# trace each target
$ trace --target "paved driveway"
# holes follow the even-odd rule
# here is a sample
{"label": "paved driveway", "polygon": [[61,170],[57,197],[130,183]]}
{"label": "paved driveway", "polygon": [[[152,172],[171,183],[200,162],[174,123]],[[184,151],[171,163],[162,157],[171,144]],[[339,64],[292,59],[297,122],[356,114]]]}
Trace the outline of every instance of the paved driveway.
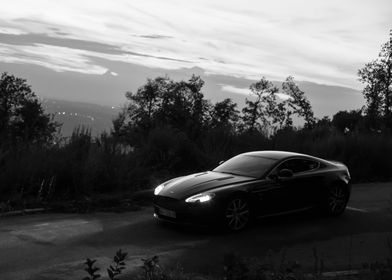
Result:
{"label": "paved driveway", "polygon": [[221,269],[222,255],[227,252],[236,252],[245,256],[263,257],[268,253],[278,261],[284,251],[287,259],[300,262],[302,265],[311,267],[313,263],[313,248],[316,248],[319,255],[323,259],[327,270],[339,270],[358,267],[364,262],[379,260],[384,260],[389,254],[386,244],[388,238],[392,238],[392,211],[387,209],[392,206],[389,202],[392,194],[392,183],[354,185],[349,207],[345,214],[337,219],[325,218],[309,213],[305,213],[261,220],[254,226],[242,232],[234,234],[221,234],[186,228],[169,227],[157,225],[152,216],[152,209],[146,208],[141,211],[117,214],[113,213],[75,214],[42,214],[14,217],[0,218],[0,280],[33,279],[80,279],[84,276],[82,263],[86,257],[97,258],[101,265],[109,265],[111,257],[117,249],[121,248],[131,254],[128,263],[132,269],[140,265],[140,257],[159,255],[164,262],[180,262],[186,270],[201,271]]}

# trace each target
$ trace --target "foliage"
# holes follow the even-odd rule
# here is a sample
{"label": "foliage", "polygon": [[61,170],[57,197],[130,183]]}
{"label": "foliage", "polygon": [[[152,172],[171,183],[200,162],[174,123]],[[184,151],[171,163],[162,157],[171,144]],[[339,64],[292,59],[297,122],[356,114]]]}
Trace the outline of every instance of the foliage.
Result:
{"label": "foliage", "polygon": [[304,119],[305,123],[305,128],[311,128],[316,121],[310,103],[305,94],[298,86],[295,82],[293,77],[289,76],[282,84],[283,96],[278,94],[279,89],[264,77],[250,86],[251,93],[255,98],[255,100],[246,99],[246,105],[242,111],[242,129],[246,131],[263,131],[269,133],[278,129],[291,128],[293,127],[293,122],[292,117],[297,116]]}
{"label": "foliage", "polygon": [[362,114],[362,110],[352,110],[350,111],[340,111],[334,115],[332,120],[332,124],[335,128],[341,132],[344,132],[353,131],[360,128],[360,124],[364,121],[364,118]]}
{"label": "foliage", "polygon": [[276,111],[277,101],[276,93],[278,92],[278,88],[277,88],[269,81],[263,76],[259,81],[252,84],[250,86],[251,93],[256,97],[255,102],[247,98],[246,101],[246,106],[242,110],[243,115],[242,117],[243,125],[243,129],[249,132],[266,130],[272,123],[281,122],[282,114],[279,115],[280,111]]}
{"label": "foliage", "polygon": [[363,68],[358,71],[360,81],[365,84],[363,91],[364,96],[367,102],[366,112],[370,119],[373,126],[375,126],[382,121],[386,125],[388,129],[392,129],[392,30],[390,30],[389,41],[382,45],[378,58],[366,64]]}
{"label": "foliage", "polygon": [[125,261],[127,257],[128,253],[124,252],[123,253],[121,249],[117,251],[113,259],[113,264],[111,264],[107,270],[108,275],[110,279],[111,280],[115,280],[119,278],[116,278],[120,275],[125,268]]}
{"label": "foliage", "polygon": [[[127,257],[128,253],[124,252],[123,253],[121,249],[119,249],[113,258],[113,264],[110,264],[108,268],[107,269],[107,274],[110,280],[114,280],[118,279],[118,276],[122,274],[123,271],[126,267],[125,261]],[[88,258],[87,258],[84,264],[86,266],[84,270],[88,273],[88,277],[83,278],[83,280],[94,280],[100,278],[101,276],[102,275],[97,272],[101,269],[95,266],[95,264],[97,260],[92,260]]]}
{"label": "foliage", "polygon": [[202,92],[201,92],[204,82],[200,77],[193,76],[187,81],[174,82],[167,77],[159,77],[153,80],[148,79],[146,84],[138,89],[136,93],[127,92],[126,96],[129,102],[126,112],[121,113],[117,121],[115,119],[115,133],[119,133],[121,127],[126,135],[134,135],[129,139],[131,144],[137,147],[143,143],[150,131],[156,127],[169,125],[175,129],[182,131],[192,138],[198,137],[206,124],[208,119],[208,114],[209,102],[206,101]]}
{"label": "foliage", "polygon": [[273,261],[268,253],[266,259],[252,258],[245,258],[233,253],[224,254],[223,269],[223,279],[228,280],[288,280],[321,279],[321,274],[317,272],[313,274],[306,273],[297,262],[286,261],[285,250],[282,250],[281,258],[279,262]]}
{"label": "foliage", "polygon": [[85,280],[94,280],[99,278],[102,276],[98,273],[97,273],[99,270],[99,268],[94,265],[96,262],[96,260],[92,260],[88,258],[87,257],[85,264],[84,262],[85,266],[86,266],[84,270],[88,273],[89,276],[82,279]]}
{"label": "foliage", "polygon": [[149,258],[143,259],[141,259],[143,263],[142,268],[142,269],[144,273],[144,279],[148,280],[163,279],[164,279],[163,275],[163,271],[159,264],[159,258],[158,256],[154,256]]}
{"label": "foliage", "polygon": [[295,82],[293,77],[289,76],[286,81],[282,83],[282,88],[284,93],[289,97],[284,103],[287,103],[286,116],[286,121],[285,127],[292,127],[292,123],[291,116],[296,115],[303,118],[305,122],[304,125],[305,128],[312,128],[316,121],[311,105],[307,98],[305,94],[298,86]]}
{"label": "foliage", "polygon": [[[348,165],[354,182],[365,181],[388,180],[392,179],[392,158],[384,155],[392,154],[392,140],[389,130],[374,128],[367,110],[340,111],[331,118],[314,119],[311,105],[292,77],[288,77],[282,85],[282,90],[287,98],[279,97],[277,88],[264,77],[250,86],[252,93],[241,113],[237,108],[237,104],[228,99],[212,104],[204,98],[202,91],[204,82],[198,76],[192,76],[189,80],[176,82],[166,77],[150,79],[134,93],[127,93],[128,103],[114,120],[111,133],[103,133],[97,137],[92,137],[89,128],[77,127],[69,139],[57,139],[56,143],[41,143],[37,140],[15,143],[11,146],[0,145],[0,194],[1,210],[39,206],[54,206],[64,209],[81,212],[93,211],[100,202],[107,209],[134,209],[133,201],[122,202],[117,198],[103,200],[101,196],[115,197],[119,194],[131,194],[138,190],[149,189],[171,178],[213,168],[221,161],[240,153],[256,150],[284,150],[305,153],[329,159],[341,161]],[[18,91],[33,94],[23,80],[3,75],[25,90]],[[292,116],[304,118],[305,128],[295,128],[292,124]]]}
{"label": "foliage", "polygon": [[0,140],[2,145],[20,143],[31,143],[35,142],[46,143],[52,139],[58,126],[47,113],[46,115],[37,97],[25,80],[14,76],[5,72],[0,75]]}
{"label": "foliage", "polygon": [[[280,259],[273,259],[269,253],[263,258],[246,258],[234,253],[228,253],[223,256],[223,268],[221,273],[208,276],[186,272],[178,264],[173,267],[165,267],[160,264],[160,260],[158,256],[141,259],[142,263],[140,272],[126,274],[122,273],[126,268],[125,258],[123,258],[120,272],[116,275],[109,273],[112,269],[108,269],[108,273],[109,279],[117,279],[116,276],[123,274],[122,279],[157,280],[202,280],[206,279],[241,280],[295,280],[348,279],[369,279],[382,280],[391,279],[392,271],[392,263],[390,258],[385,262],[376,261],[364,264],[362,269],[356,276],[343,276],[339,275],[333,276],[323,274],[324,264],[323,260],[318,255],[317,249],[313,248],[314,264],[314,271],[309,271],[302,267],[298,262],[286,259],[286,252],[284,248],[280,254]],[[84,270],[88,273],[88,277],[83,278],[83,280],[95,280],[102,276],[98,274],[99,268],[95,266],[96,260],[87,259],[85,263],[86,266]],[[120,250],[115,255],[120,256],[128,255]]]}
{"label": "foliage", "polygon": [[222,128],[229,131],[235,131],[238,125],[238,122],[240,118],[239,113],[237,109],[237,104],[233,102],[230,98],[227,98],[222,101],[215,104],[212,109],[210,113],[211,124],[211,128],[216,129]]}

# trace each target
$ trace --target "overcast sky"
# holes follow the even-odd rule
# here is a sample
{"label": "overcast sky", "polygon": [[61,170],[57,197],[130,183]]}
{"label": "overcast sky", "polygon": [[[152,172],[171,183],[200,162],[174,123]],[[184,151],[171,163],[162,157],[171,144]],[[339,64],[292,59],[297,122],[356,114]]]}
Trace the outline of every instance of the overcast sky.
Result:
{"label": "overcast sky", "polygon": [[290,74],[298,80],[356,88],[360,88],[357,78],[357,70],[367,62],[376,57],[382,43],[387,42],[389,30],[392,26],[392,0],[275,0],[271,1],[249,0],[232,1],[202,0],[197,1],[183,0],[78,0],[55,1],[51,0],[0,0],[0,62],[16,64],[34,64],[60,72],[76,72],[82,75],[101,75],[107,72],[114,76],[126,74],[114,71],[101,61],[121,62],[171,70],[185,68],[200,67],[208,74],[215,74],[256,79],[262,75],[272,80],[282,80]]}

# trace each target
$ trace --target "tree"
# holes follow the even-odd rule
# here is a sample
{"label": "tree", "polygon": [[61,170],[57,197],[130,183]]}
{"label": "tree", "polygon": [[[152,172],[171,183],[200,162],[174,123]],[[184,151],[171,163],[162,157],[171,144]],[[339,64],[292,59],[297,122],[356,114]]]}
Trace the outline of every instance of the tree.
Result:
{"label": "tree", "polygon": [[211,111],[211,123],[212,127],[217,128],[225,128],[234,129],[239,119],[239,111],[236,109],[238,105],[229,98],[227,98],[223,100],[223,101],[215,103]]}
{"label": "tree", "polygon": [[155,116],[159,108],[162,104],[162,91],[165,91],[169,86],[171,82],[168,77],[159,77],[155,79],[148,79],[146,84],[139,88],[136,92],[137,93],[129,92],[126,93],[126,97],[130,102],[128,106],[127,112],[129,117],[130,124],[136,126],[142,130],[149,130],[153,124]]}
{"label": "tree", "polygon": [[[264,77],[263,77],[257,82],[253,83],[250,87],[251,93],[256,99],[253,101],[246,98],[246,106],[242,110],[242,118],[244,130],[249,131],[259,131],[264,128],[269,128],[271,122],[276,122],[278,118],[276,112],[276,94],[278,90],[273,84]],[[271,121],[271,115],[273,117]]]}
{"label": "tree", "polygon": [[382,45],[378,58],[366,64],[364,68],[358,70],[359,79],[365,86],[363,90],[363,94],[367,102],[367,107],[366,112],[369,118],[375,122],[382,117],[387,124],[392,125],[392,31],[391,29],[389,41]]}
{"label": "tree", "polygon": [[186,129],[188,134],[191,138],[196,138],[200,136],[204,127],[208,124],[208,114],[210,107],[210,102],[204,99],[204,95],[201,90],[204,85],[204,81],[198,76],[193,75],[187,82],[182,81],[180,83],[184,90],[180,91],[184,93],[185,104],[189,105],[183,109],[189,110],[190,116],[186,125]]}
{"label": "tree", "polygon": [[[176,82],[166,77],[158,77],[154,79],[148,79],[146,84],[139,88],[135,93],[127,92],[126,97],[130,101],[126,111],[121,113],[113,122],[114,126],[113,134],[131,135],[141,143],[151,130],[158,126],[162,127],[166,126],[170,126],[184,132],[192,139],[199,137],[208,118],[209,104],[204,98],[202,91],[204,81],[199,77],[194,75],[187,81]],[[131,143],[136,145],[139,143]],[[140,136],[134,137],[136,135]]]}
{"label": "tree", "polygon": [[363,118],[362,114],[362,110],[353,110],[349,111],[340,111],[334,115],[332,121],[332,125],[342,132],[348,131],[352,131],[358,128],[359,123],[361,122]]}
{"label": "tree", "polygon": [[290,97],[283,103],[287,103],[286,110],[286,126],[292,126],[292,121],[291,116],[296,115],[303,118],[305,121],[305,127],[309,128],[313,126],[315,122],[314,114],[310,103],[302,90],[300,90],[298,86],[295,82],[293,76],[287,77],[285,82],[282,83],[282,88],[284,93]]}
{"label": "tree", "polygon": [[249,131],[255,130],[259,130],[262,128],[271,130],[281,129],[287,127],[292,127],[293,122],[292,117],[294,115],[301,117],[305,120],[305,127],[313,127],[315,120],[311,105],[304,93],[295,82],[293,77],[289,76],[282,84],[282,90],[287,95],[288,99],[277,98],[278,89],[269,81],[263,77],[260,81],[253,83],[250,87],[251,92],[257,98],[253,100],[246,99],[246,107],[242,110],[243,114],[242,118],[245,129]]}
{"label": "tree", "polygon": [[365,65],[364,69],[359,69],[360,81],[366,84],[362,91],[367,103],[366,113],[369,118],[373,123],[380,119],[384,114],[383,105],[385,99],[382,92],[382,81],[383,71],[382,66],[378,63],[379,62],[375,60]]}
{"label": "tree", "polygon": [[59,125],[53,121],[49,114],[45,114],[44,110],[37,97],[25,80],[3,72],[0,78],[0,137],[3,143],[16,143],[23,142],[27,143],[36,142],[46,142],[52,139]]}

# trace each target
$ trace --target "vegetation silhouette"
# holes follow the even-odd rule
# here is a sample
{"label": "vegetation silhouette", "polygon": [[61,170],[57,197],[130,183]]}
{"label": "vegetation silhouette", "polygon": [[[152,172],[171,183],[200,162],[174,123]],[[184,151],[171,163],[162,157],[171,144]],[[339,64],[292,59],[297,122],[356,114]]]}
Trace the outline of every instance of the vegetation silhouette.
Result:
{"label": "vegetation silhouette", "polygon": [[[213,104],[203,96],[204,80],[194,75],[187,80],[175,81],[166,76],[150,79],[135,92],[126,92],[127,103],[115,119],[110,133],[103,132],[97,137],[92,137],[89,129],[82,127],[76,128],[69,139],[59,138],[56,134],[58,126],[44,111],[38,99],[25,80],[3,72],[0,82],[0,209],[7,209],[59,204],[65,201],[83,201],[71,205],[82,205],[84,210],[102,204],[111,205],[108,201],[102,201],[104,195],[117,196],[124,198],[138,190],[149,189],[170,178],[212,168],[220,162],[238,153],[255,150],[283,150],[306,153],[325,158],[342,161],[348,165],[354,182],[388,180],[392,179],[392,139],[391,135],[392,125],[391,103],[392,31],[389,41],[383,45],[379,57],[357,72],[364,85],[363,93],[368,105],[358,110],[337,112],[333,117],[315,118],[310,103],[291,75],[284,81],[279,89],[264,77],[249,86],[251,93],[241,111],[230,98]],[[294,127],[293,118],[303,119],[304,127]]]}

